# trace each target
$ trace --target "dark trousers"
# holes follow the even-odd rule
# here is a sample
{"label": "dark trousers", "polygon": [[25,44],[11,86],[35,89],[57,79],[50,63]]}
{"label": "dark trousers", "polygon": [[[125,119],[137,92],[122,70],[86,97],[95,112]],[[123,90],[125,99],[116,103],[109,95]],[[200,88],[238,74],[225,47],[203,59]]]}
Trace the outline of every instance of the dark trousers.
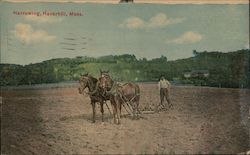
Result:
{"label": "dark trousers", "polygon": [[160,91],[160,97],[161,103],[163,106],[164,98],[165,98],[169,105],[172,106],[172,105],[170,101],[169,92],[167,88],[161,88]]}

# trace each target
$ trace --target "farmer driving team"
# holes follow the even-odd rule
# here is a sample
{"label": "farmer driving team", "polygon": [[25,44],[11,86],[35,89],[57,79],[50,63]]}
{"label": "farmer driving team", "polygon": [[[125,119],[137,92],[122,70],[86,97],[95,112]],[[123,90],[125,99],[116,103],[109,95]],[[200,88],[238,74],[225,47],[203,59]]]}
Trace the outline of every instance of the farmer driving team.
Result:
{"label": "farmer driving team", "polygon": [[[109,109],[107,104],[105,103],[108,99],[112,105],[113,113],[114,123],[119,124],[120,124],[120,122],[121,110],[122,104],[126,110],[124,103],[126,103],[130,110],[130,106],[132,106],[133,112],[133,118],[135,118],[139,119],[139,114],[140,112],[138,108],[139,104],[140,94],[140,89],[138,84],[128,83],[121,85],[115,83],[109,75],[105,72],[101,71],[101,76],[99,80],[93,77],[88,74],[85,74],[81,75],[79,82],[80,83],[79,92],[80,94],[84,94],[84,89],[87,88],[89,89],[89,94],[91,101],[93,113],[93,122],[95,122],[95,106],[96,102],[99,102],[101,106],[102,117],[102,121],[104,121],[104,113],[103,104],[106,104],[107,108]],[[159,82],[160,98],[160,106],[156,108],[158,109],[161,105],[164,109],[167,108],[167,106],[163,103],[165,98],[168,103],[168,106],[169,107],[172,107],[169,96],[170,90],[170,84],[168,80],[166,80],[164,76],[162,76]]]}
{"label": "farmer driving team", "polygon": [[162,76],[161,77],[158,83],[158,87],[160,92],[160,106],[164,106],[162,107],[166,108],[166,104],[164,104],[164,97],[165,99],[166,100],[169,107],[172,107],[173,106],[170,100],[170,90],[171,86],[170,82],[166,79],[164,78],[166,77]]}
{"label": "farmer driving team", "polygon": [[165,107],[165,105],[163,105],[164,99],[165,98],[168,103],[169,106],[172,107],[172,104],[171,104],[169,95],[170,91],[171,84],[170,83],[168,80],[167,81],[163,75],[160,79],[159,84],[158,82],[158,86],[160,91],[160,104]]}

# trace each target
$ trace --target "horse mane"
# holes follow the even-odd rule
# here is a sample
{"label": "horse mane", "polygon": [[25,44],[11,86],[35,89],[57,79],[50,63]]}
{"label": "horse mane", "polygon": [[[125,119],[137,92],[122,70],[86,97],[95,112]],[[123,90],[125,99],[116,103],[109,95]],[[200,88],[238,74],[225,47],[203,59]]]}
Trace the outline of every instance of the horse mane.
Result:
{"label": "horse mane", "polygon": [[108,73],[104,73],[105,76],[108,76],[109,80],[110,78],[111,83],[111,87],[113,87],[116,83],[115,82]]}
{"label": "horse mane", "polygon": [[87,74],[86,74],[81,76],[79,81],[80,81],[85,78],[88,78],[88,82],[89,81],[91,85],[89,87],[93,88],[94,90],[97,84],[98,80],[92,76]]}
{"label": "horse mane", "polygon": [[96,80],[98,79],[90,75],[87,76],[91,79],[89,80],[91,80],[95,83],[93,84],[96,84],[98,80]]}

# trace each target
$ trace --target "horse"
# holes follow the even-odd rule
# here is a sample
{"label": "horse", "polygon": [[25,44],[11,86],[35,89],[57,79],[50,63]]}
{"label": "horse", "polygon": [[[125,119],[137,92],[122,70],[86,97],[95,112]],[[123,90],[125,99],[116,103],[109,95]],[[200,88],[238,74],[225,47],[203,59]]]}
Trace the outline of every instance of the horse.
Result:
{"label": "horse", "polygon": [[131,105],[133,110],[133,119],[139,119],[139,108],[138,110],[139,105],[140,95],[140,89],[138,84],[130,83],[120,84],[116,83],[111,79],[110,75],[106,72],[101,72],[101,76],[99,79],[99,87],[105,92],[105,96],[109,97],[110,101],[112,101],[113,105],[112,104],[114,119],[114,123],[120,124],[121,110],[121,105],[127,103]]}
{"label": "horse", "polygon": [[93,117],[92,122],[95,123],[95,117],[96,113],[95,106],[97,102],[99,102],[101,107],[102,118],[102,122],[104,122],[104,112],[103,105],[106,100],[108,100],[108,98],[104,98],[106,97],[102,95],[103,93],[101,92],[102,90],[98,88],[98,80],[95,78],[87,74],[83,74],[85,75],[81,75],[79,82],[80,84],[80,88],[79,86],[78,90],[80,94],[84,94],[84,91],[87,87],[89,91],[88,95],[89,94],[91,102],[93,113]]}

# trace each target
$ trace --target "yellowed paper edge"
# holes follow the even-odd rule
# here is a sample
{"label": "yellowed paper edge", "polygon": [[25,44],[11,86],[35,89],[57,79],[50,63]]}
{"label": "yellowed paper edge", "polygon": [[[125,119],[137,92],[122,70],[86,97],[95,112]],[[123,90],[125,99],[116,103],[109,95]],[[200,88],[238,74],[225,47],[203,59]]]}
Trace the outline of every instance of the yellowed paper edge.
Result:
{"label": "yellowed paper edge", "polygon": [[[134,0],[134,3],[148,3],[165,4],[249,4],[249,0]],[[67,2],[80,3],[110,3],[115,4],[119,3],[120,0],[4,0],[2,1],[13,2],[20,2],[18,3],[27,2],[58,2],[63,3]]]}

